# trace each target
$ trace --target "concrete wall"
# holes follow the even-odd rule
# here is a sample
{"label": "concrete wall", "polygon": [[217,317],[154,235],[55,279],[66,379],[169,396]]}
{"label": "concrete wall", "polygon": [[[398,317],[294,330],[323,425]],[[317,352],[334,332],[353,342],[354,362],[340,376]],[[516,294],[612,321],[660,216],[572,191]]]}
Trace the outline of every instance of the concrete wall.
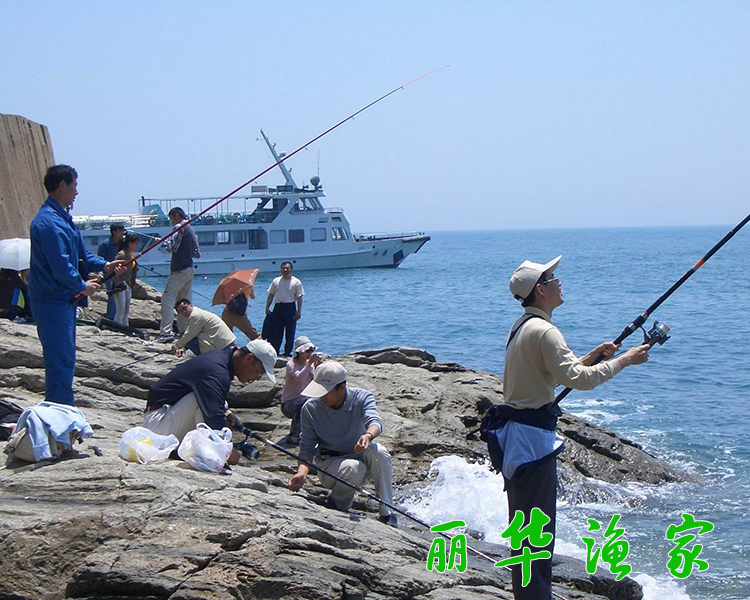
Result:
{"label": "concrete wall", "polygon": [[0,239],[19,237],[28,238],[31,221],[47,195],[43,185],[43,179],[48,167],[55,164],[51,142],[47,127],[16,115],[0,115]]}

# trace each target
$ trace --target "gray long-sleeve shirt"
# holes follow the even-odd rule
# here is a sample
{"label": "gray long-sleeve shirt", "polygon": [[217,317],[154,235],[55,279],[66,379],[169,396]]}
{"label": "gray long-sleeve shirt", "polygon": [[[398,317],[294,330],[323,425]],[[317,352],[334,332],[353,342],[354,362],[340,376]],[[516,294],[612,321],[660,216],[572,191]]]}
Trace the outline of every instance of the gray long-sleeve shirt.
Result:
{"label": "gray long-sleeve shirt", "polygon": [[302,408],[301,419],[300,454],[313,457],[316,446],[339,453],[353,453],[355,444],[371,425],[377,425],[382,433],[382,421],[377,411],[373,394],[367,390],[347,386],[345,402],[339,409],[328,408],[319,398],[309,399]]}

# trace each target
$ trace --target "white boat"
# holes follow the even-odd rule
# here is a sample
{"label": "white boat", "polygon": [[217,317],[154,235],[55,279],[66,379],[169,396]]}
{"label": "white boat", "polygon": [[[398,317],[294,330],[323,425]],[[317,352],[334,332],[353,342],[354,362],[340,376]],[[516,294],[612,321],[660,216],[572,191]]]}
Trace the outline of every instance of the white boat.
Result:
{"label": "white boat", "polygon": [[[353,234],[349,221],[342,208],[325,208],[321,200],[325,195],[317,175],[310,179],[311,186],[298,187],[285,163],[279,165],[287,183],[274,187],[253,184],[250,195],[231,197],[192,223],[198,238],[202,256],[195,263],[196,273],[224,275],[236,269],[255,268],[276,272],[284,261],[291,261],[297,271],[369,267],[397,267],[409,255],[418,251],[431,238],[421,232],[390,234]],[[110,236],[110,224],[121,223],[130,231],[142,235],[141,250],[170,231],[171,225],[167,215],[171,208],[180,206],[191,218],[220,198],[201,198],[149,199],[142,197],[139,202],[139,214],[122,214],[106,216],[75,216],[74,220],[81,231],[88,249],[95,253],[99,244]],[[162,275],[169,275],[169,256],[155,248],[140,259],[138,263]],[[277,162],[281,157],[261,129],[262,135]]]}

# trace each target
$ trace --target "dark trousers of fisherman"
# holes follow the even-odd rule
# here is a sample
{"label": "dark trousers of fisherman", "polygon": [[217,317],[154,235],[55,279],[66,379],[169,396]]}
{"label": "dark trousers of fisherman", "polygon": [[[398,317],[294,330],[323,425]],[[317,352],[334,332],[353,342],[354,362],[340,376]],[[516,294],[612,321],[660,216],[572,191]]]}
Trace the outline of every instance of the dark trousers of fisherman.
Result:
{"label": "dark trousers of fisherman", "polygon": [[280,350],[281,348],[282,338],[284,338],[284,350],[283,354],[292,356],[296,327],[296,302],[288,303],[275,303],[271,316],[264,321],[263,336],[275,349],[277,354],[281,354]]}
{"label": "dark trousers of fisherman", "polygon": [[[518,509],[524,514],[524,527],[529,523],[531,510],[536,507],[551,519],[542,531],[555,534],[556,512],[556,488],[557,482],[556,457],[552,457],[539,464],[522,470],[516,474],[508,485],[507,492],[509,511],[510,522]],[[552,557],[549,559],[538,559],[531,562],[531,579],[526,587],[522,587],[522,568],[520,564],[511,566],[514,600],[551,600]],[[552,542],[544,548],[534,547],[528,543],[528,538],[523,539],[523,546],[528,546],[533,553],[545,550],[553,554],[554,548],[554,536]],[[523,549],[510,551],[513,556],[520,555]]]}
{"label": "dark trousers of fisherman", "polygon": [[42,348],[45,368],[45,401],[75,406],[72,386],[74,377],[76,350],[76,303],[68,300],[52,300],[33,298],[32,310]]}

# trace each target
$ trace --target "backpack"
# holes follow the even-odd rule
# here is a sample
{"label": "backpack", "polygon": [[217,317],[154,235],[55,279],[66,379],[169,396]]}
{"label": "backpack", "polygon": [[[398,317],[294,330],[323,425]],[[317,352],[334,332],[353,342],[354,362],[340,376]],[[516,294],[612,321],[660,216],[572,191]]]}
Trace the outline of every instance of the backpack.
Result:
{"label": "backpack", "polygon": [[245,315],[247,308],[248,303],[247,298],[244,293],[240,293],[229,301],[227,304],[227,309],[231,312],[240,316]]}
{"label": "backpack", "polygon": [[[24,426],[14,432],[10,437],[3,451],[8,455],[6,461],[6,465],[15,459],[31,463],[38,462],[34,455],[31,438],[28,434],[28,429]],[[68,445],[58,442],[50,432],[48,439],[50,451],[52,456],[50,460],[54,461],[58,460],[71,450],[75,441],[81,441],[79,432],[74,430],[69,433],[70,441]]]}

